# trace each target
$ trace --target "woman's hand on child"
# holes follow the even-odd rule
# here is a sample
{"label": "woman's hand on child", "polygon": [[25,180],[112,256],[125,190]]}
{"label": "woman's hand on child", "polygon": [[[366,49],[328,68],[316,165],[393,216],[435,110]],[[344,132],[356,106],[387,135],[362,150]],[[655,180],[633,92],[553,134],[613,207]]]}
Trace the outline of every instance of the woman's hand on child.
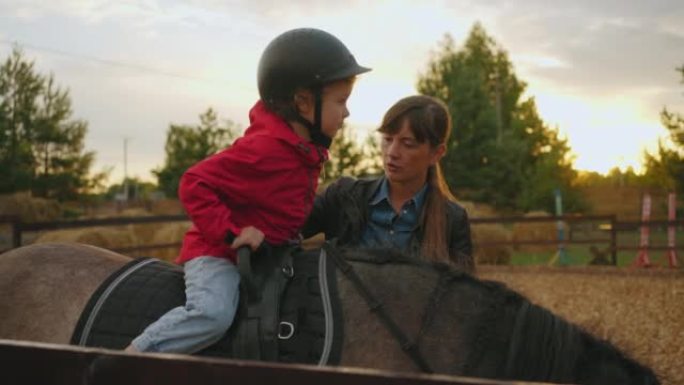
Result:
{"label": "woman's hand on child", "polygon": [[254,251],[261,245],[264,240],[264,233],[258,229],[252,226],[248,226],[243,228],[238,236],[234,240],[231,245],[232,249],[236,249],[241,246],[248,245]]}

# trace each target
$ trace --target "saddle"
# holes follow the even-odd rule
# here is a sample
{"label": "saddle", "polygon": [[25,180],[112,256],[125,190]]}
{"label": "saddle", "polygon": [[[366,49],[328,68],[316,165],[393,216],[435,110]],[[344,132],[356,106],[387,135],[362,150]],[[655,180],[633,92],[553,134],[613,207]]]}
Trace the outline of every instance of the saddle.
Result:
{"label": "saddle", "polygon": [[[230,330],[216,343],[196,354],[205,356],[324,365],[336,365],[340,359],[343,329],[342,310],[336,284],[336,267],[323,250],[305,251],[297,247],[286,247],[264,252],[254,257],[246,276],[242,277],[239,307]],[[133,260],[106,279],[92,295],[79,319],[71,339],[71,344],[85,346],[123,349],[151,323],[173,308],[185,305],[185,291],[182,267],[153,258],[142,258]],[[240,265],[241,275],[246,273]]]}

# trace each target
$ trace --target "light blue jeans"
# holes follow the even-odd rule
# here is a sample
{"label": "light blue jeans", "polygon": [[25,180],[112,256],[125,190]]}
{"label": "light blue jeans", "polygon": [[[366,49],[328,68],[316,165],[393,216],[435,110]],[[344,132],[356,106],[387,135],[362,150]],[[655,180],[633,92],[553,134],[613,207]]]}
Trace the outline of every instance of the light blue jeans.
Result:
{"label": "light blue jeans", "polygon": [[203,256],[192,259],[184,264],[184,272],[186,300],[186,304],[172,309],[146,328],[141,335],[135,338],[132,342],[134,348],[142,352],[162,352],[191,354],[206,348],[219,340],[229,328],[233,321],[237,309],[239,298],[239,285],[240,277],[236,266],[226,259],[207,256]]}

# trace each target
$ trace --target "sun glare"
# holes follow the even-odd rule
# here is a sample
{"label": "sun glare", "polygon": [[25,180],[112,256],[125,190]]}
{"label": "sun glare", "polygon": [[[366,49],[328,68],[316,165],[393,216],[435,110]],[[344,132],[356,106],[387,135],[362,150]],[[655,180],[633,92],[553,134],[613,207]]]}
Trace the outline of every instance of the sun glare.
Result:
{"label": "sun glare", "polygon": [[584,98],[551,90],[536,90],[535,95],[540,114],[547,124],[557,127],[562,136],[567,138],[572,151],[575,156],[575,169],[606,173],[615,166],[624,170],[631,166],[636,172],[641,172],[641,161],[644,150],[653,151],[657,144],[657,137],[664,134],[664,129],[658,123],[658,119],[648,115],[658,113],[647,110],[633,99],[623,98]]}

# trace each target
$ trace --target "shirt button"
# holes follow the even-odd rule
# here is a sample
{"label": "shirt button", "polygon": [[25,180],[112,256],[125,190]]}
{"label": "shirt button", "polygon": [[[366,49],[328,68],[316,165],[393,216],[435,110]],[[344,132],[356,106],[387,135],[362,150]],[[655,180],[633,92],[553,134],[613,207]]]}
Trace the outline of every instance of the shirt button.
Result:
{"label": "shirt button", "polygon": [[406,214],[407,212],[407,210],[403,210],[403,214]]}
{"label": "shirt button", "polygon": [[394,234],[394,231],[393,230],[389,230],[389,234],[392,235]]}

